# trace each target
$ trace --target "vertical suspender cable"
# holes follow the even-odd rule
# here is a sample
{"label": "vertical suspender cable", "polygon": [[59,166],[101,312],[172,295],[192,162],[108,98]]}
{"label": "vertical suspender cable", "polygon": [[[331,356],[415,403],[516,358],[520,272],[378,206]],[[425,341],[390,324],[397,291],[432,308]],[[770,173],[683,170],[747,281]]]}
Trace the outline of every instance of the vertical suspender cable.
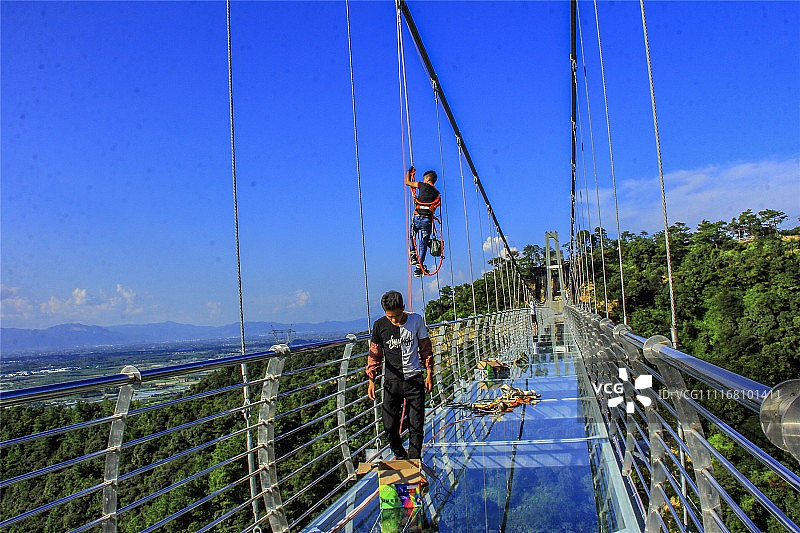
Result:
{"label": "vertical suspender cable", "polygon": [[[233,201],[234,212],[235,242],[237,265],[238,291],[240,322],[240,330],[241,354],[244,355],[246,350],[245,342],[242,278],[241,267],[239,229],[235,147],[234,108],[232,74],[231,18],[230,9],[230,0],[226,0],[227,47],[229,100],[230,133],[232,164]],[[249,472],[252,474],[256,469],[256,458],[253,452],[253,436],[250,430],[252,416],[251,405],[251,393],[248,376],[247,365],[243,363],[241,367],[241,372],[243,383],[244,406],[243,415],[248,428],[246,441]],[[252,500],[252,507],[255,523],[259,523],[259,513],[257,495],[257,481],[255,476],[250,476],[250,491]]]}
{"label": "vertical suspender cable", "polygon": [[[460,144],[461,152],[472,173],[476,178],[479,189],[487,206],[491,209],[491,205],[485,190],[478,176],[478,172],[470,155],[446,98],[421,39],[405,0],[395,0],[400,7],[419,55],[431,81],[435,82],[434,87],[439,95],[442,107]],[[505,247],[510,251],[506,238],[494,213],[490,211],[499,235]],[[519,272],[519,268],[512,255],[511,260],[513,268]]]}
{"label": "vertical suspender cable", "polygon": [[[576,113],[577,111],[577,85],[576,70],[577,66],[576,51],[576,20],[577,0],[570,0],[570,76],[571,98],[571,185],[570,252],[570,278],[572,279],[571,288],[574,294],[576,284],[574,280],[576,275],[574,258],[575,250],[575,212],[576,190],[576,149],[577,127]],[[561,288],[565,295],[569,293]]]}
{"label": "vertical suspender cable", "polygon": [[[578,107],[578,122],[581,140],[580,145],[582,164],[582,171],[584,184],[584,188],[580,190],[581,198],[581,203],[586,207],[586,212],[581,208],[581,219],[583,220],[585,214],[587,217],[584,226],[589,236],[591,235],[591,215],[589,203],[588,181],[586,173],[586,161],[582,123],[580,109],[580,104]],[[594,266],[592,241],[590,237],[588,240],[588,255],[587,252],[587,242],[583,243],[586,266],[586,275],[588,283],[589,272],[591,271],[592,292],[590,296],[590,307],[593,299],[593,307],[594,313],[597,313],[596,279]],[[585,190],[585,204],[583,198],[583,193]],[[587,115],[588,113],[588,99],[587,101]],[[591,119],[589,116],[589,121],[591,125]],[[583,53],[582,46],[580,51]],[[591,269],[589,264],[591,261]]]}
{"label": "vertical suspender cable", "polygon": [[[401,17],[400,6],[398,0],[396,0],[396,21],[397,43],[398,75],[400,106],[401,144],[403,170],[405,173],[405,141],[404,108],[404,67]],[[407,248],[410,241],[410,208],[409,193],[405,184],[403,186],[403,194],[405,205],[405,236],[404,249]],[[407,304],[409,309],[413,311],[413,299],[411,265],[408,261],[407,272]]]}
{"label": "vertical suspender cable", "polygon": [[480,213],[480,209],[479,194],[477,186],[477,182],[475,182],[475,194],[477,210],[478,214],[477,218],[479,222],[479,227],[481,247],[482,265],[481,270],[483,283],[485,291],[487,314],[490,312],[489,305],[489,295],[487,282],[485,272],[486,260],[484,250],[484,235],[482,229],[482,223]]}
{"label": "vertical suspender cable", "polygon": [[506,277],[504,277],[505,271],[505,259],[501,257],[503,250],[499,249],[498,245],[498,255],[497,255],[499,267],[500,272],[499,272],[501,284],[501,288],[503,300],[503,310],[507,309],[512,305],[507,299]]}
{"label": "vertical suspender cable", "polygon": [[[606,272],[604,246],[604,241],[602,237],[602,231],[603,227],[602,222],[597,169],[596,154],[593,131],[592,119],[588,86],[588,80],[585,57],[585,50],[582,35],[582,27],[579,14],[579,4],[577,7],[578,15],[577,19],[583,71],[584,84],[587,106],[587,112],[592,159],[598,217],[598,223],[600,230],[601,263],[603,279],[604,301],[604,307],[606,318],[608,318],[608,294]],[[590,234],[590,246],[592,250],[592,268],[594,272],[594,261],[593,254],[594,250]],[[588,202],[589,195],[587,181],[587,212],[590,213]],[[590,230],[592,230],[591,225],[591,215],[589,215],[590,219]]]}
{"label": "vertical suspender cable", "polygon": [[[492,227],[491,220],[491,216],[488,211],[488,206],[487,209],[487,221],[489,229],[490,245],[490,250],[494,259],[496,257],[495,252],[495,240],[494,233]],[[494,289],[496,305],[495,311],[500,311],[499,300],[496,271],[496,267],[497,266],[493,265],[492,271],[494,283]]]}
{"label": "vertical suspender cable", "polygon": [[[448,242],[452,247],[452,240],[450,234],[449,218],[447,201],[448,197],[446,188],[447,182],[445,178],[442,141],[439,110],[439,97],[436,88],[436,81],[432,82],[435,99],[437,126],[437,134],[439,145],[440,165],[442,176],[444,199],[443,205],[444,215],[444,219],[447,235]],[[456,309],[454,275],[453,270],[452,254],[448,253],[449,259],[450,281],[453,310],[453,320],[458,318]]]}
{"label": "vertical suspender cable", "polygon": [[609,146],[611,171],[615,209],[618,240],[618,250],[620,273],[621,294],[623,313],[623,323],[627,324],[626,302],[625,297],[624,274],[622,255],[622,244],[619,220],[619,214],[614,164],[609,112],[606,83],[604,73],[604,65],[601,40],[598,9],[596,0],[594,0],[595,14],[600,61],[601,75],[603,89]]}
{"label": "vertical suspender cable", "polygon": [[477,310],[474,283],[473,265],[472,260],[467,208],[466,197],[466,193],[464,177],[462,161],[462,150],[461,139],[457,138],[459,157],[459,166],[462,189],[462,195],[465,218],[465,227],[467,242],[467,246],[469,262],[472,297],[474,316],[477,316]]}
{"label": "vertical suspender cable", "polygon": [[512,296],[511,279],[509,272],[510,268],[508,264],[508,261],[504,261],[505,272],[506,280],[506,289],[508,293],[508,303],[509,301],[508,307],[513,309],[514,304]]}
{"label": "vertical suspender cable", "polygon": [[655,96],[649,42],[645,14],[644,0],[640,0],[644,41],[646,52],[652,107],[658,164],[665,234],[665,243],[671,311],[671,334],[673,345],[677,347],[678,343],[676,321],[677,323],[675,300],[673,282],[673,274],[671,261],[669,227],[668,225],[667,208],[659,132],[657,117]]}
{"label": "vertical suspender cable", "polygon": [[345,0],[347,23],[347,33],[350,76],[353,121],[354,139],[357,182],[361,236],[364,276],[366,308],[368,321],[367,326],[369,332],[372,326],[369,301],[369,295],[366,246],[365,241],[365,232],[363,208],[359,150],[355,93],[353,61],[350,20],[349,0]]}

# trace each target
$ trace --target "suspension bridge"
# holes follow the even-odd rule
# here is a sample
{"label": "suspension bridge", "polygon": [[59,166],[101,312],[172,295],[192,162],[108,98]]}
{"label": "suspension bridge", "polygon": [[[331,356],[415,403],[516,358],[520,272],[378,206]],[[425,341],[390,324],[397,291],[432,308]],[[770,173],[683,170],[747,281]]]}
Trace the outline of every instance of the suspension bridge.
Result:
{"label": "suspension bridge", "polygon": [[[460,158],[485,206],[490,242],[503,246],[492,255],[508,258],[484,278],[495,286],[493,307],[486,291],[486,309],[478,308],[475,285],[471,289],[472,314],[459,317],[453,294],[453,320],[428,325],[434,352],[434,389],[427,400],[423,461],[429,485],[420,508],[381,510],[376,474],[356,475],[359,462],[392,458],[380,420],[379,401],[367,398],[365,369],[369,334],[359,333],[294,349],[280,343],[265,351],[247,351],[242,311],[240,354],[152,369],[138,369],[134,360],[117,374],[0,393],[4,418],[54,402],[79,402],[68,417],[36,421],[23,434],[4,436],[0,446],[6,465],[0,481],[4,509],[24,507],[22,512],[1,512],[0,528],[10,531],[52,530],[81,531],[452,531],[456,532],[577,531],[799,531],[797,509],[785,506],[800,493],[800,380],[761,384],[678,350],[668,230],[664,252],[671,298],[671,336],[640,336],[628,326],[623,275],[621,279],[623,324],[597,314],[610,309],[604,271],[594,272],[592,242],[575,238],[584,227],[592,228],[587,179],[581,188],[577,160],[580,134],[578,45],[583,46],[576,1],[571,3],[572,153],[570,261],[564,261],[556,233],[545,234],[544,291],[522,274],[406,3],[397,1],[398,67],[405,152],[414,163],[405,74],[404,32],[408,32],[432,86],[436,102],[456,136]],[[137,391],[201,373],[214,378],[178,397],[149,403],[136,401]],[[467,406],[500,398],[503,385],[539,393],[539,401],[489,413],[478,413]],[[100,390],[115,400],[110,413],[80,405],[81,395]],[[766,471],[764,479],[749,479],[732,458],[743,454],[755,459]],[[711,395],[728,400],[744,413],[726,420],[705,402]],[[229,77],[235,214],[236,179],[229,7]],[[495,379],[479,367],[486,361],[502,361],[509,375]],[[355,92],[352,84],[355,155],[358,163],[358,137]],[[80,442],[81,453],[64,457],[62,444]],[[365,294],[369,313],[367,250],[363,246]],[[710,431],[725,438],[736,452],[716,446]],[[658,140],[655,88],[649,71],[653,116]],[[81,484],[63,484],[67,472],[77,472]],[[47,462],[36,465],[25,457],[44,454]],[[645,6],[641,2],[642,24],[648,51]],[[449,242],[446,211],[442,220],[444,241]],[[661,176],[665,229],[668,219]],[[412,275],[408,269],[408,297],[412,296]],[[774,502],[776,493],[794,495]],[[617,246],[622,271],[622,246]]]}

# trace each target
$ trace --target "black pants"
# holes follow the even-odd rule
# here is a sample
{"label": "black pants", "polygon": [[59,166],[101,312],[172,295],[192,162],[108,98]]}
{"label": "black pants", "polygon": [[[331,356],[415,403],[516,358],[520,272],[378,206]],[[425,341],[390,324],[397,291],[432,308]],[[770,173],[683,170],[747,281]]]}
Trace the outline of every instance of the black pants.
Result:
{"label": "black pants", "polygon": [[424,410],[425,388],[423,374],[421,373],[403,381],[392,379],[384,379],[382,414],[384,428],[388,436],[391,449],[400,459],[407,455],[400,436],[401,416],[403,408],[403,400],[406,399],[405,413],[409,431],[409,448],[407,454],[410,459],[419,459],[421,455],[424,427]]}

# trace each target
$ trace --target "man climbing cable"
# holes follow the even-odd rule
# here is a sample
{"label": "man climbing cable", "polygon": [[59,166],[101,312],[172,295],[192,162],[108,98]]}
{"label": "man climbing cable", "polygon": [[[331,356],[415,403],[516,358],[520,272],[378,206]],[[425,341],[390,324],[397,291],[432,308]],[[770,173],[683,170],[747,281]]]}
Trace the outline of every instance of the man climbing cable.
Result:
{"label": "man climbing cable", "polygon": [[416,170],[412,165],[405,174],[405,185],[411,187],[414,198],[415,207],[411,225],[409,254],[411,265],[415,267],[414,272],[415,277],[421,277],[426,271],[424,263],[430,244],[430,239],[435,211],[441,204],[440,192],[433,186],[438,178],[435,171],[429,170],[424,173],[422,182],[414,181]]}

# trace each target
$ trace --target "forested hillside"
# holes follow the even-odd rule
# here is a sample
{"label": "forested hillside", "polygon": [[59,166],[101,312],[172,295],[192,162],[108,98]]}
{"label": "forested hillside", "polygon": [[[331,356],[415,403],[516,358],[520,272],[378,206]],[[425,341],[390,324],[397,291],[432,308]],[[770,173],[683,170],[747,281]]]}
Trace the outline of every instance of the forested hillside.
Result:
{"label": "forested hillside", "polygon": [[[784,381],[800,377],[800,228],[779,230],[787,215],[770,209],[755,214],[748,210],[729,222],[701,222],[694,231],[681,222],[671,226],[669,231],[677,317],[678,349],[771,387]],[[671,317],[664,233],[634,235],[625,231],[621,237],[627,321],[636,334],[646,337],[657,334],[670,336]],[[617,241],[609,239],[604,231],[597,227],[593,233],[582,231],[577,235],[576,249],[586,253],[581,259],[586,283],[580,297],[581,303],[618,324],[623,322],[621,282]],[[704,423],[707,439],[795,521],[800,524],[800,499],[795,491],[714,427]],[[757,415],[730,400],[713,398],[703,402],[729,424],[797,472],[796,459],[771,444],[764,435]],[[766,531],[785,531],[756,500],[717,465],[721,483],[756,523]],[[516,259],[538,299],[544,299],[544,248],[529,244]],[[509,289],[502,287],[503,269],[495,269],[474,283],[478,313],[504,306],[503,297],[495,298],[495,278],[500,293]],[[429,303],[426,309],[428,323],[453,316],[453,291],[445,286],[442,297]],[[460,317],[472,314],[472,288],[469,283],[455,288],[455,305]],[[731,513],[724,514],[730,531],[745,531],[740,521]],[[578,259],[566,265],[568,279],[570,266],[578,278]],[[687,378],[687,386],[698,390],[706,387]]]}
{"label": "forested hillside", "polygon": [[[704,221],[693,231],[680,221],[669,227],[679,346],[682,350],[760,382],[772,385],[800,375],[800,227],[786,231],[778,231],[787,216],[779,211],[765,210],[757,214],[747,211],[728,223]],[[622,248],[626,312],[633,331],[645,337],[656,334],[669,335],[671,320],[664,233],[634,235],[624,231],[622,238]],[[606,312],[605,295],[607,287],[609,317],[616,323],[623,323],[622,299],[617,241],[608,238],[598,227],[593,233],[579,231],[576,250],[593,250],[594,283],[586,284],[580,298],[603,316]],[[505,307],[506,277],[503,269],[494,269],[475,281],[476,308],[479,313]],[[536,245],[527,245],[516,260],[538,297],[543,299],[544,249]],[[453,318],[452,287],[444,287],[441,298],[428,302],[425,319],[430,323]],[[467,316],[473,313],[471,284],[455,287],[455,303],[458,316]],[[571,267],[578,270],[577,259]],[[494,297],[497,284],[499,297]],[[602,261],[601,247],[606,254]]]}

